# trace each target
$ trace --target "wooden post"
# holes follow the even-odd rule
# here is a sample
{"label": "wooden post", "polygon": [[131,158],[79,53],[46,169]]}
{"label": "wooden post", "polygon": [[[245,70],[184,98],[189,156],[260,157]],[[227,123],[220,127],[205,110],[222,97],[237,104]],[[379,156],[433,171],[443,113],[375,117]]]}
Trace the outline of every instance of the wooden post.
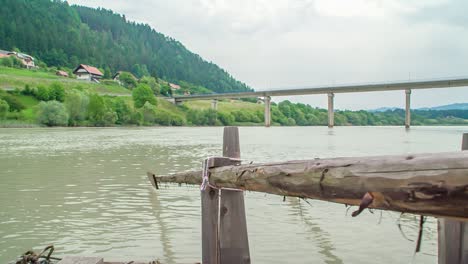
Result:
{"label": "wooden post", "polygon": [[[454,220],[440,218],[438,222],[438,264],[457,264],[468,263],[468,227],[466,222],[462,222]],[[468,133],[464,133],[462,140],[462,150],[468,150]]]}
{"label": "wooden post", "polygon": [[265,123],[265,127],[270,127],[271,125],[271,97],[269,96],[265,96],[264,100],[265,108],[264,115]]}
{"label": "wooden post", "polygon": [[412,90],[409,89],[405,90],[406,97],[405,108],[405,127],[408,128],[410,127],[411,123],[411,116],[410,107],[411,91]]}
{"label": "wooden post", "polygon": [[[220,263],[225,264],[233,264],[250,263],[250,258],[246,220],[244,201],[244,195],[243,191],[229,190],[222,189],[221,194],[219,224],[219,231]],[[224,127],[223,150],[223,156],[231,158],[240,159],[239,131],[237,127]]]}
{"label": "wooden post", "polygon": [[217,99],[213,99],[211,104],[211,108],[214,110],[218,110],[217,109],[218,100]]}
{"label": "wooden post", "polygon": [[334,93],[328,93],[328,127],[330,128],[334,127]]}

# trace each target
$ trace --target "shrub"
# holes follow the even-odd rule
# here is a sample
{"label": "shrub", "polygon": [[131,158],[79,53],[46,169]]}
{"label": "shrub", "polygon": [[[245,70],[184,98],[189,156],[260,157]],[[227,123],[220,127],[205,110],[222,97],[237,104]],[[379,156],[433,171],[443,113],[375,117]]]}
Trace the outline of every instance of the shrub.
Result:
{"label": "shrub", "polygon": [[135,88],[137,85],[137,81],[135,77],[130,73],[128,72],[121,72],[119,76],[119,80],[122,84],[125,87],[131,89]]}
{"label": "shrub", "polygon": [[135,107],[138,108],[143,107],[147,101],[148,102],[156,107],[157,104],[156,97],[155,97],[153,92],[149,86],[145,84],[140,84],[133,90],[132,95]]}
{"label": "shrub", "polygon": [[88,119],[91,125],[98,126],[109,126],[115,124],[117,118],[117,114],[110,108],[106,105],[104,99],[100,95],[94,94],[89,97],[88,111]]}
{"label": "shrub", "polygon": [[9,111],[9,104],[4,100],[0,99],[0,119],[5,119],[7,114]]}
{"label": "shrub", "polygon": [[9,111],[18,111],[18,112],[26,108],[23,103],[22,103],[15,97],[10,94],[4,93],[0,93],[0,99],[1,99],[7,102],[9,106]]}
{"label": "shrub", "polygon": [[218,119],[222,124],[226,126],[233,125],[235,121],[235,120],[234,116],[230,113],[226,112],[218,111],[217,115]]}
{"label": "shrub", "polygon": [[67,109],[69,116],[69,125],[73,126],[77,125],[85,120],[87,115],[87,110],[89,102],[89,97],[84,93],[76,90],[72,90],[71,92],[66,95],[65,101],[65,105]]}
{"label": "shrub", "polygon": [[37,87],[37,90],[35,96],[38,100],[45,101],[49,101],[51,97],[49,88],[41,85]]}
{"label": "shrub", "polygon": [[50,101],[48,102],[41,102],[38,106],[38,122],[45,125],[50,126],[63,126],[67,125],[68,121],[68,114],[66,109],[64,105],[57,101]]}
{"label": "shrub", "polygon": [[57,82],[53,82],[49,88],[49,100],[54,100],[62,102],[65,100],[65,90],[62,84]]}

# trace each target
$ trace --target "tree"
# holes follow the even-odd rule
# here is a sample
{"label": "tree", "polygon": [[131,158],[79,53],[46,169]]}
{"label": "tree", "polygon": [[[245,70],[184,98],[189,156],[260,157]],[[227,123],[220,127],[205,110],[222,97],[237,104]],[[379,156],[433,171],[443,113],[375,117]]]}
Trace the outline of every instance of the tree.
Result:
{"label": "tree", "polygon": [[78,125],[86,119],[87,114],[87,110],[89,102],[89,97],[84,93],[80,91],[76,90],[72,90],[71,92],[66,95],[65,101],[65,105],[67,109],[69,116],[69,125],[74,126]]}
{"label": "tree", "polygon": [[7,114],[9,111],[9,104],[4,100],[0,99],[0,119],[5,119]]}
{"label": "tree", "polygon": [[45,101],[49,101],[50,99],[50,92],[49,88],[41,85],[37,87],[37,91],[35,96],[38,100]]}
{"label": "tree", "polygon": [[106,66],[104,71],[104,75],[103,78],[106,79],[110,79],[112,78],[112,74],[110,68],[107,66]]}
{"label": "tree", "polygon": [[[141,107],[140,111],[142,115],[143,119],[143,124],[146,125],[151,125],[155,123],[156,115],[156,113],[157,111],[155,106],[148,102],[145,102],[143,106]],[[168,123],[166,124],[162,124],[165,125],[169,125]]]}
{"label": "tree", "polygon": [[117,119],[116,123],[119,124],[128,124],[137,123],[139,122],[135,122],[134,117],[134,110],[130,103],[129,103],[123,98],[116,98],[113,103],[113,107],[117,115]]}
{"label": "tree", "polygon": [[155,95],[159,95],[161,93],[160,88],[160,86],[157,81],[154,77],[145,76],[139,80],[139,83],[141,83],[149,85]]}
{"label": "tree", "polygon": [[153,92],[149,86],[145,84],[139,84],[132,92],[132,96],[134,103],[135,107],[138,108],[142,107],[146,102],[148,102],[153,105],[157,105],[156,97],[155,97]]}
{"label": "tree", "polygon": [[117,115],[111,108],[106,105],[104,98],[96,94],[94,94],[89,96],[88,113],[88,119],[91,125],[98,126],[109,126],[115,124],[117,119]]}
{"label": "tree", "polygon": [[65,100],[65,90],[62,84],[58,82],[53,82],[49,88],[49,100],[54,100],[62,102]]}
{"label": "tree", "polygon": [[57,101],[50,101],[48,102],[42,102],[38,105],[38,109],[37,114],[39,123],[49,126],[63,126],[67,125],[68,121],[68,114],[64,105]]}
{"label": "tree", "polygon": [[137,86],[137,82],[135,78],[131,73],[127,72],[121,72],[119,75],[119,80],[122,84],[125,87],[131,89],[135,88]]}

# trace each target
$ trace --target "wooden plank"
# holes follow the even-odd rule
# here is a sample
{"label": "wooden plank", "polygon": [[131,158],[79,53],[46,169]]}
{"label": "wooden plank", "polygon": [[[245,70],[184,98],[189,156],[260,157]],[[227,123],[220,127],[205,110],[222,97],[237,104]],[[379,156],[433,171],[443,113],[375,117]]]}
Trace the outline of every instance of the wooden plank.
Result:
{"label": "wooden plank", "polygon": [[[228,166],[210,169],[210,181],[214,186],[263,192],[281,195],[317,199],[351,205],[360,205],[363,197],[368,192],[375,198],[369,206],[372,208],[451,218],[468,219],[468,193],[464,191],[468,186],[468,150],[446,153],[344,158],[319,159],[233,166]],[[161,181],[199,184],[199,179],[187,177],[182,173],[166,177],[157,177]]]}
{"label": "wooden plank", "polygon": [[[221,190],[220,213],[220,232],[219,236],[220,244],[220,263],[225,264],[231,264],[250,263],[250,258],[246,220],[243,191],[227,190]],[[223,156],[236,159],[240,159],[239,131],[237,127],[225,127],[223,141]]]}
{"label": "wooden plank", "polygon": [[219,227],[218,223],[219,207],[219,190],[212,188],[208,186],[204,191],[201,191],[202,219],[202,263],[207,264],[219,264],[219,238],[218,231]]}
{"label": "wooden plank", "polygon": [[103,264],[103,258],[97,257],[87,257],[71,256],[67,256],[63,258],[56,264]]}
{"label": "wooden plank", "polygon": [[[438,241],[438,264],[455,264],[468,263],[468,232],[467,223],[459,221],[447,219],[439,219],[438,226],[438,232],[439,236]],[[468,133],[464,133],[462,139],[462,151],[468,150]]]}

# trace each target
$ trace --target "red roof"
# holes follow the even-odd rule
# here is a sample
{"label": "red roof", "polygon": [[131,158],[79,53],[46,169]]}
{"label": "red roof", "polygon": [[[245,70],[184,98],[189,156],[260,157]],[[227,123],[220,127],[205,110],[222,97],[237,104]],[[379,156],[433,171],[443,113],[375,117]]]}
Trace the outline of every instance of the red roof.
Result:
{"label": "red roof", "polygon": [[0,58],[5,58],[11,56],[8,54],[0,54]]}
{"label": "red roof", "polygon": [[179,85],[171,83],[169,83],[170,87],[173,89],[180,89],[181,87]]}
{"label": "red roof", "polygon": [[100,70],[95,67],[87,65],[81,64],[75,69],[75,71],[74,72],[78,70],[79,68],[83,68],[84,69],[89,73],[100,76],[104,76],[103,75],[100,71]]}

